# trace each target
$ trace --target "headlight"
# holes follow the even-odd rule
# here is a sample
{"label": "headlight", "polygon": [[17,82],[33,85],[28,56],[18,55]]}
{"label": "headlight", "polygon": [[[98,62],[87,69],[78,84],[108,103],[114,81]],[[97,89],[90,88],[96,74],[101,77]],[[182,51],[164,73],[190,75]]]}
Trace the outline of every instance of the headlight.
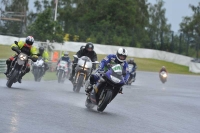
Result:
{"label": "headlight", "polygon": [[26,55],[22,55],[21,53],[20,58],[22,60],[26,60],[27,56]]}
{"label": "headlight", "polygon": [[112,81],[116,83],[119,83],[121,80],[111,75],[110,76]]}
{"label": "headlight", "polygon": [[166,78],[167,76],[166,72],[164,75],[163,73],[163,77]]}

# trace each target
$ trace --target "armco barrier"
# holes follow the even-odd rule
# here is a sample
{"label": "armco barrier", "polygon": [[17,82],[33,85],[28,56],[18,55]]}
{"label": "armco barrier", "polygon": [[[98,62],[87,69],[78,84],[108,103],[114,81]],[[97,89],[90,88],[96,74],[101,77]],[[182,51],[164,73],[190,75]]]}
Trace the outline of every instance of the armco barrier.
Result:
{"label": "armco barrier", "polygon": [[4,73],[5,72],[7,68],[6,67],[6,59],[0,59],[0,73]]}

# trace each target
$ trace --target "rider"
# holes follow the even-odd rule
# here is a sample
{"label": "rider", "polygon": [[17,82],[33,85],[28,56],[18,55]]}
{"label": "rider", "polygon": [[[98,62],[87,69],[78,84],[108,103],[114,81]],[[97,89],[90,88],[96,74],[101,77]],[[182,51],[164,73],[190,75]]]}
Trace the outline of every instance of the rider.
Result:
{"label": "rider", "polygon": [[42,57],[44,60],[45,72],[44,70],[43,76],[45,73],[49,68],[48,64],[47,63],[49,58],[49,54],[48,53],[44,48],[45,47],[40,46],[42,47],[39,47],[39,55],[42,56]]}
{"label": "rider", "polygon": [[[79,58],[83,56],[86,56],[90,58],[92,62],[98,61],[97,60],[97,55],[95,51],[94,52],[94,47],[93,43],[89,42],[88,42],[85,47],[84,49],[83,47],[81,48],[80,49],[76,54],[78,57]],[[75,70],[76,64],[73,64],[72,67],[72,72],[70,76],[69,80],[72,81],[75,74]],[[79,59],[75,58],[73,63],[77,63],[79,61],[77,60]],[[94,64],[93,63],[93,67],[94,71],[96,69],[96,65]]]}
{"label": "rider", "polygon": [[[133,58],[130,58],[127,63],[130,64],[134,65],[133,66],[132,71],[130,73],[134,72],[137,68],[137,64],[135,63]],[[136,71],[133,76],[135,80],[136,75]]]}
{"label": "rider", "polygon": [[[12,44],[11,47],[12,50],[17,52],[18,54],[22,52],[28,55],[28,56],[32,56],[32,58],[31,58],[34,62],[37,61],[38,56],[37,58],[36,54],[37,56],[37,51],[36,47],[32,46],[34,42],[34,38],[32,36],[28,36],[25,41],[24,43],[24,41],[20,41],[16,44]],[[14,59],[14,57],[17,55],[13,56],[8,59],[7,60],[6,62],[7,66],[7,70],[4,74],[7,76],[9,73],[9,71],[11,63]],[[18,78],[18,82],[21,83],[21,80],[24,75],[30,71],[30,66],[27,62],[26,66],[27,66],[25,73],[22,73],[20,77]]]}
{"label": "rider", "polygon": [[[113,65],[111,64],[118,64],[122,65],[124,73],[125,72],[127,73],[123,74],[125,83],[127,82],[129,70],[128,72],[128,65],[126,61],[127,56],[128,54],[127,50],[123,48],[119,48],[116,53],[117,54],[110,54],[102,60],[99,66],[99,67],[95,73],[90,76],[90,83],[86,89],[86,93],[90,93],[92,91],[93,87],[93,85],[97,83],[97,82],[100,78],[101,74],[108,70],[108,67],[111,66]],[[120,93],[122,93],[122,89],[121,87]]]}
{"label": "rider", "polygon": [[160,74],[163,70],[164,71],[167,73],[167,71],[165,67],[166,66],[162,66],[162,67],[159,72]]}
{"label": "rider", "polygon": [[[71,62],[69,55],[69,53],[67,52],[65,52],[62,57],[61,57],[57,63],[57,66],[59,64],[61,60],[68,62],[68,66],[70,66]],[[70,67],[68,67],[68,72],[70,72]]]}

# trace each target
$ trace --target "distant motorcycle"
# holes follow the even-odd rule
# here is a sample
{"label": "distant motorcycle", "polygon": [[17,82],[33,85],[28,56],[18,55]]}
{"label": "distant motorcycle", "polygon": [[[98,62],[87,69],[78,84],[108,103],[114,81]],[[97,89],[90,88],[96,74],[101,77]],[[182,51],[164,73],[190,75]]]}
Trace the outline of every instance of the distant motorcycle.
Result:
{"label": "distant motorcycle", "polygon": [[129,85],[133,84],[131,83],[134,82],[135,82],[135,76],[136,72],[135,72],[137,68],[136,67],[133,71],[133,66],[134,68],[133,64],[128,64],[129,72],[132,72],[130,73],[129,73],[129,77],[126,84]]}
{"label": "distant motorcycle", "polygon": [[97,110],[102,113],[107,106],[115,97],[119,92],[122,86],[125,84],[123,76],[123,70],[121,65],[119,64],[115,64],[117,65],[113,65],[107,72],[106,71],[100,79],[98,83],[92,88],[94,88],[92,92],[89,94],[88,95],[85,102],[85,106],[90,109],[97,105]]}
{"label": "distant motorcycle", "polygon": [[83,56],[80,58],[79,59],[77,55],[72,55],[76,58],[78,58],[78,62],[75,69],[75,74],[73,82],[73,91],[75,92],[79,92],[81,88],[85,83],[87,78],[88,78],[92,71],[92,66],[95,62],[95,64],[99,63],[98,61],[92,62],[90,58],[86,56]]}
{"label": "distant motorcycle", "polygon": [[38,59],[38,60],[32,64],[32,72],[34,76],[34,78],[36,82],[40,82],[43,75],[44,75],[45,69],[44,60],[40,55]]}
{"label": "distant motorcycle", "polygon": [[167,74],[165,71],[163,71],[159,73],[159,76],[162,83],[165,83],[167,80],[168,75]]}
{"label": "distant motorcycle", "polygon": [[69,74],[68,69],[69,65],[68,67],[68,62],[62,60],[58,63],[57,67],[57,71],[58,83],[64,83],[64,82],[66,78]]}

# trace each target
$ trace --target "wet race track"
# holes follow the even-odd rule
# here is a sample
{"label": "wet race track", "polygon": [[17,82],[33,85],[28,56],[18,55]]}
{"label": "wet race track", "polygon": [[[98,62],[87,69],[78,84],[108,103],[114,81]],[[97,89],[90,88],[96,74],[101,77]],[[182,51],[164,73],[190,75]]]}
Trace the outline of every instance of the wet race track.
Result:
{"label": "wet race track", "polygon": [[192,76],[169,74],[167,84],[162,84],[159,79],[158,73],[144,72],[138,72],[136,82],[131,86],[125,86],[124,89],[123,94],[119,94],[106,108],[103,113],[99,113],[96,111],[96,107],[92,110],[88,110],[85,106],[85,102],[86,96],[83,87],[80,93],[74,93],[72,90],[72,85],[68,80],[63,84],[58,84],[57,81],[43,81],[39,83],[32,81],[22,81],[22,84],[14,84],[12,88],[6,88],[6,80],[0,80],[0,133],[110,133],[188,133],[200,133],[200,77],[196,76]]}

